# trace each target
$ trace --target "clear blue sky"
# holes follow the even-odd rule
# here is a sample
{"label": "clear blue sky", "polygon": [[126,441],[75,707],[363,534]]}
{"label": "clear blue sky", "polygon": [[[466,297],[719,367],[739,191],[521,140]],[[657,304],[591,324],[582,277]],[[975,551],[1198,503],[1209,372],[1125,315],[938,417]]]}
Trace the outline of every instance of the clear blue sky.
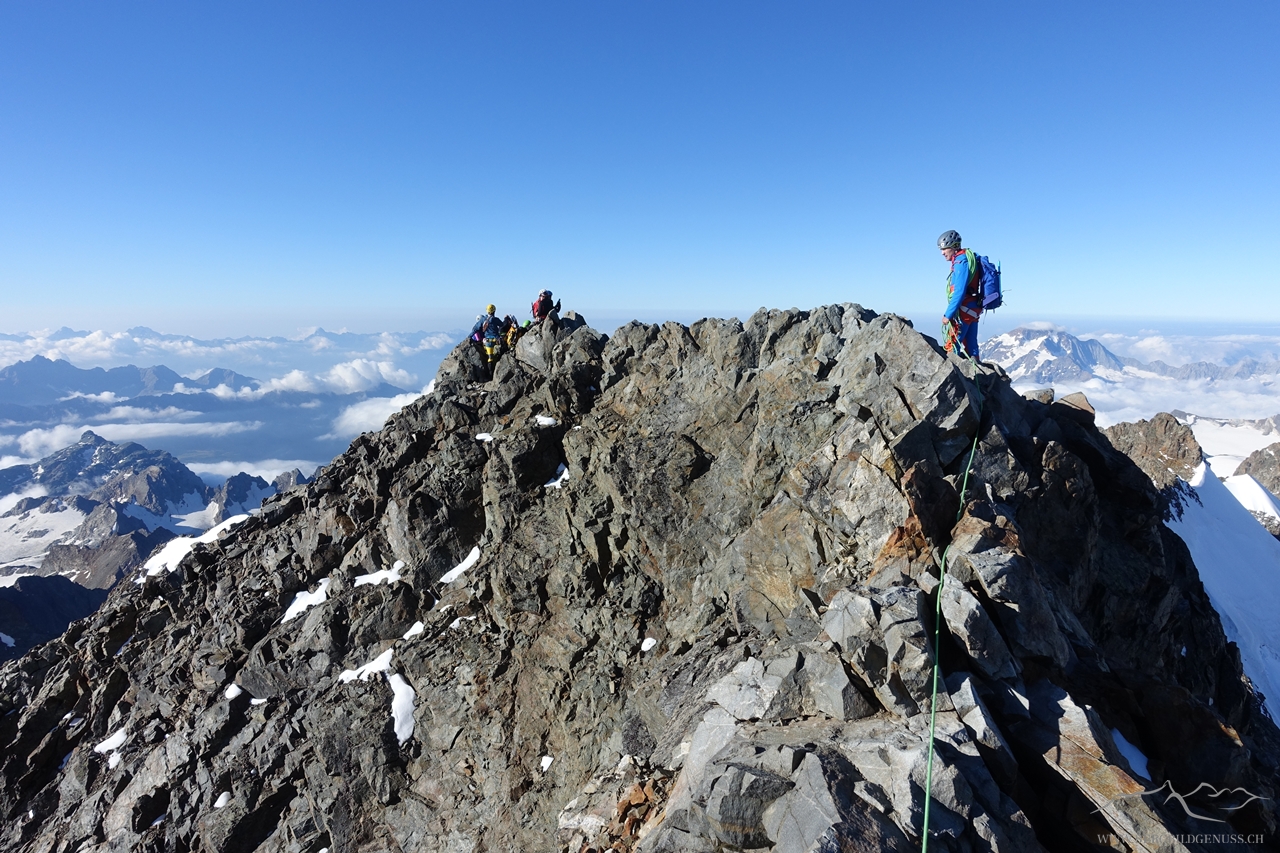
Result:
{"label": "clear blue sky", "polygon": [[491,299],[504,311],[522,312],[544,286],[587,314],[734,312],[845,301],[927,317],[940,313],[945,266],[933,245],[939,231],[956,227],[974,249],[1003,261],[1011,310],[1044,319],[1079,314],[1280,322],[1280,48],[1280,5],[1272,0],[1212,3],[492,2],[5,2],[0,5],[0,279],[6,332],[61,325],[116,329],[138,324],[189,334],[288,333],[313,324],[357,330],[449,328],[467,321]]}

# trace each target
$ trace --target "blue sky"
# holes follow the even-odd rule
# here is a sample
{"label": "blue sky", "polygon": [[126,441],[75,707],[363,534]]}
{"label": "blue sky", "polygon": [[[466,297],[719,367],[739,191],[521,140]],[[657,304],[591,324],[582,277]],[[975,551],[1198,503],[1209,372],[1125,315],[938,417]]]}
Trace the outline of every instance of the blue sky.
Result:
{"label": "blue sky", "polygon": [[6,301],[2,332],[57,326],[118,329],[141,324],[191,335],[288,334],[315,324],[358,331],[456,328],[489,301],[522,316],[536,290],[548,286],[589,318],[679,318],[851,300],[919,318],[932,333],[945,271],[933,241],[947,227],[1004,264],[1010,317],[1202,318],[1279,324],[1280,172],[1275,151],[1280,125],[1280,6],[1273,2],[1040,4],[666,2],[274,3],[55,3],[9,0],[0,6],[0,282]]}

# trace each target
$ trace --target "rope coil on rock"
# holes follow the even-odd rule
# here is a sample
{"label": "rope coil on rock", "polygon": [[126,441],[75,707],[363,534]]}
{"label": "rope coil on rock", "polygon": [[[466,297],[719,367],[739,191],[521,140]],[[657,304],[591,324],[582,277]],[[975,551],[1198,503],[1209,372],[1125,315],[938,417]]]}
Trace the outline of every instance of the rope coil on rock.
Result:
{"label": "rope coil on rock", "polygon": [[[934,760],[934,747],[936,735],[936,717],[941,646],[941,603],[946,574],[947,558],[950,546],[949,542],[942,554],[939,582],[935,590],[936,596],[935,603],[934,660],[930,709],[929,746],[927,763],[921,853],[927,853],[930,821],[930,807],[932,799],[932,775]],[[976,450],[982,434],[981,427],[982,416],[985,409],[985,396],[979,387],[980,402],[977,427],[966,465],[960,493],[960,502],[956,517],[956,524],[963,518],[969,478]],[[969,358],[976,365],[976,359]]]}

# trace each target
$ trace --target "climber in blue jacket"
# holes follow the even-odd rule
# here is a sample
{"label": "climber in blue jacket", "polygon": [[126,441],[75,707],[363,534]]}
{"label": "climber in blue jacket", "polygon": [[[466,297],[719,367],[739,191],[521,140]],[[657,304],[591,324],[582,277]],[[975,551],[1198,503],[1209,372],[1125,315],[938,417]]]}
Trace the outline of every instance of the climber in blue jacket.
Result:
{"label": "climber in blue jacket", "polygon": [[964,352],[974,359],[978,359],[978,321],[983,309],[983,299],[978,284],[981,272],[977,256],[971,250],[962,248],[961,236],[955,230],[947,230],[938,239],[938,246],[943,256],[951,265],[947,286],[948,303],[943,316],[943,330],[944,345],[947,352]]}

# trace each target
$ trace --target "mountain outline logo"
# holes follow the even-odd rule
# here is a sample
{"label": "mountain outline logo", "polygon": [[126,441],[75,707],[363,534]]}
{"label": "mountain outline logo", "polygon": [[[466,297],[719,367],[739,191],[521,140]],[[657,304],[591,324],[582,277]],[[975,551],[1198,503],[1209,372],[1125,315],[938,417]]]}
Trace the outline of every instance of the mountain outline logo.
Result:
{"label": "mountain outline logo", "polygon": [[[1234,812],[1257,800],[1267,799],[1242,787],[1219,789],[1208,783],[1202,782],[1193,790],[1184,794],[1178,792],[1171,782],[1165,781],[1160,787],[1111,799],[1110,802],[1126,800],[1165,793],[1164,805],[1175,799],[1189,817],[1216,823],[1226,823],[1226,820],[1196,813],[1187,802],[1187,798],[1192,797],[1207,789],[1209,798],[1216,800],[1221,797],[1240,794],[1248,798],[1233,805],[1214,805],[1226,812]],[[1101,813],[1101,808],[1094,811]]]}

